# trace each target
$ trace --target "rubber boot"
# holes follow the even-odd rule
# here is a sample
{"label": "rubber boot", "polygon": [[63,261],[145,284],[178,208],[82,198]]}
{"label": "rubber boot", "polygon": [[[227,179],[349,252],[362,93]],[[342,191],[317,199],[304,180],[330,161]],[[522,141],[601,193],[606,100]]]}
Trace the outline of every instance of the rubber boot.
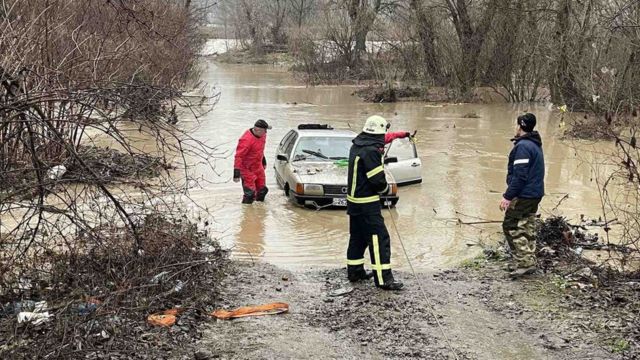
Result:
{"label": "rubber boot", "polygon": [[242,198],[242,204],[251,204],[254,202],[255,198],[255,193],[253,190],[246,188],[242,190],[244,190],[243,200]]}
{"label": "rubber boot", "polygon": [[258,190],[257,193],[256,197],[256,201],[263,202],[269,190],[266,186],[265,187]]}
{"label": "rubber boot", "polygon": [[364,280],[368,280],[372,278],[373,276],[373,272],[368,272],[361,266],[362,267],[355,268],[349,267],[347,271],[348,278],[350,282],[356,282]]}
{"label": "rubber boot", "polygon": [[377,287],[383,290],[397,291],[402,289],[404,285],[403,283],[397,280],[395,280],[390,270],[387,270],[383,271],[383,278],[384,282],[382,285],[378,284],[378,281],[376,281],[376,287]]}
{"label": "rubber boot", "polygon": [[383,290],[397,291],[402,289],[404,285],[402,282],[395,280],[391,281],[393,282],[387,282],[386,281],[384,285],[375,285],[379,288]]}

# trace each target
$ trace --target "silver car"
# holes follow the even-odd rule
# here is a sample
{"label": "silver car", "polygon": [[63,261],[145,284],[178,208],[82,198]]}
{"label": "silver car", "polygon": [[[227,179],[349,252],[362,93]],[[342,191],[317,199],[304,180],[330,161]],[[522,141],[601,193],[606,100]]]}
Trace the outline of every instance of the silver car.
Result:
{"label": "silver car", "polygon": [[[348,158],[352,141],[357,134],[350,130],[336,130],[327,125],[311,124],[303,124],[288,132],[279,143],[274,164],[276,180],[280,188],[284,190],[284,194],[298,205],[320,208],[335,206],[340,207],[346,207],[348,167]],[[383,206],[395,206],[399,199],[397,195],[397,184],[391,172],[385,168],[386,179],[390,186],[389,195],[381,196],[381,202]],[[387,157],[385,163],[399,163],[398,159],[394,157]],[[420,169],[409,167],[414,173]],[[416,183],[416,179],[412,177],[411,182]],[[400,169],[406,172],[404,167]]]}

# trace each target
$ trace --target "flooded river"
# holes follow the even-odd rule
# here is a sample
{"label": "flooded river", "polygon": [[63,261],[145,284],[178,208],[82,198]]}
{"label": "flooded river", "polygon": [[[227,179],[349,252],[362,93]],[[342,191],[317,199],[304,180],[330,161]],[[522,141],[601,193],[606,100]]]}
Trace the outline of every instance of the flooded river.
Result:
{"label": "flooded river", "polygon": [[[310,265],[343,265],[348,241],[348,219],[344,210],[313,210],[300,208],[288,202],[276,183],[273,167],[277,145],[286,132],[301,123],[328,123],[335,127],[359,129],[368,115],[383,114],[392,124],[392,130],[418,130],[417,142],[419,154],[423,164],[423,183],[400,188],[398,208],[383,213],[392,238],[392,262],[401,269],[407,266],[398,237],[402,239],[415,267],[425,269],[448,267],[479,253],[479,247],[470,245],[476,241],[494,242],[501,237],[500,224],[471,226],[455,224],[457,218],[468,221],[503,219],[498,207],[505,185],[506,161],[511,145],[515,117],[526,110],[537,114],[546,160],[546,196],[541,206],[542,215],[548,215],[562,197],[569,194],[558,210],[573,220],[581,214],[596,217],[599,213],[599,197],[589,169],[578,157],[572,143],[558,140],[561,131],[557,117],[547,107],[529,107],[525,105],[455,105],[437,106],[419,102],[388,104],[366,104],[351,94],[356,88],[349,86],[329,86],[307,87],[297,82],[285,69],[271,66],[224,65],[208,62],[202,78],[222,92],[219,104],[202,119],[203,123],[197,134],[198,138],[229,152],[229,159],[217,161],[216,172],[205,172],[207,179],[214,183],[193,192],[193,199],[212,210],[215,220],[213,231],[225,247],[232,249],[235,258],[260,260],[287,267]],[[266,156],[268,161],[267,184],[271,191],[264,204],[240,205],[241,186],[232,182],[233,154],[238,137],[259,118],[265,119],[274,127],[268,134]],[[462,118],[467,113],[476,113],[479,118]],[[391,217],[395,219],[399,233],[395,231]]]}

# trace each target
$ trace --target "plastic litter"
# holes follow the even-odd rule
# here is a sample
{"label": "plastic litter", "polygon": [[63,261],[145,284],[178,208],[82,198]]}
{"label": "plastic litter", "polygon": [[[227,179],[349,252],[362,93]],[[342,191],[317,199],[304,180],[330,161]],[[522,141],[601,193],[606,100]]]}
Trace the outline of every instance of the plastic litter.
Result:
{"label": "plastic litter", "polygon": [[168,271],[164,271],[159,273],[152,278],[150,282],[154,284],[161,282],[169,273]]}
{"label": "plastic litter", "polygon": [[25,301],[16,302],[6,307],[7,309],[11,309],[14,313],[25,312],[43,312],[47,307],[47,301],[41,301],[37,302],[32,300],[23,300]]}
{"label": "plastic litter", "polygon": [[98,309],[98,304],[92,303],[83,303],[78,305],[77,310],[79,315],[84,316],[88,315]]}
{"label": "plastic litter", "polygon": [[61,178],[67,172],[67,168],[63,165],[58,165],[49,169],[47,173],[49,179],[53,180],[57,180]]}
{"label": "plastic litter", "polygon": [[173,289],[174,292],[179,292],[183,289],[184,285],[184,283],[180,280],[179,279],[176,283],[175,287]]}
{"label": "plastic litter", "polygon": [[76,309],[79,315],[84,316],[88,315],[93,312],[96,311],[102,302],[99,300],[93,297],[88,297],[85,302],[78,305]]}
{"label": "plastic litter", "polygon": [[164,316],[165,315],[171,315],[176,316],[183,312],[185,310],[181,308],[173,308],[163,311]]}
{"label": "plastic litter", "polygon": [[276,302],[262,305],[241,307],[231,311],[223,310],[216,310],[209,315],[211,316],[220,319],[224,320],[243,317],[254,316],[273,315],[288,312],[289,310],[289,304],[280,302]]}
{"label": "plastic litter", "polygon": [[176,316],[174,315],[157,314],[153,314],[148,316],[147,321],[150,325],[157,326],[166,327],[170,327],[174,325],[176,321]]}
{"label": "plastic litter", "polygon": [[169,327],[173,326],[176,322],[178,315],[185,310],[181,308],[178,307],[174,308],[165,310],[161,313],[156,313],[148,316],[147,321],[149,324],[154,326]]}
{"label": "plastic litter", "polygon": [[39,325],[48,321],[52,315],[48,312],[20,312],[17,316],[18,323],[30,322],[35,325]]}
{"label": "plastic litter", "polygon": [[45,311],[48,306],[46,301],[41,301],[37,302],[30,300],[27,300],[19,302],[13,304],[13,309],[17,316],[18,323],[30,322],[35,325],[38,325],[47,321],[52,316],[49,312]]}

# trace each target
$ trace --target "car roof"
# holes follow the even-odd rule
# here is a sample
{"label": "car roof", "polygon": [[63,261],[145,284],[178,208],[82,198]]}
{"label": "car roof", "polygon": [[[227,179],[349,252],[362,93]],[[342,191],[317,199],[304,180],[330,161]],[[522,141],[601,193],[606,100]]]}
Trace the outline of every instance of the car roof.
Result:
{"label": "car roof", "polygon": [[296,129],[300,137],[314,137],[318,136],[325,137],[354,137],[357,135],[354,131],[346,129],[330,129],[332,130],[324,129],[315,129],[311,130],[307,129],[299,130],[301,129]]}

